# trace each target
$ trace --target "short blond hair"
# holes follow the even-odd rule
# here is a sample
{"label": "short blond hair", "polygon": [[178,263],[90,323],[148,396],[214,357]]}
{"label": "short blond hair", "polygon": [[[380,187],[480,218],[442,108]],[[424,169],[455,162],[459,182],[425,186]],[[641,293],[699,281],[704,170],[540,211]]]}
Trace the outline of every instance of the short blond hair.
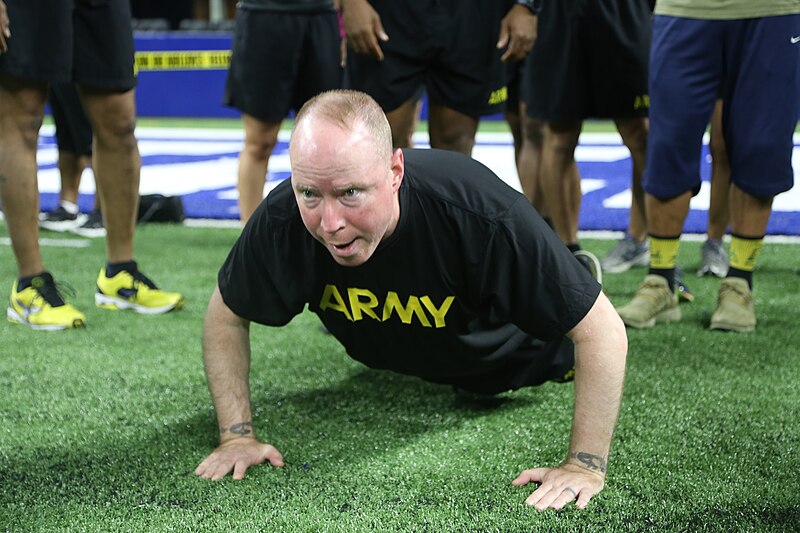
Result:
{"label": "short blond hair", "polygon": [[387,119],[382,109],[372,97],[362,92],[350,90],[332,90],[318,94],[306,102],[296,115],[292,137],[301,125],[310,118],[322,118],[346,131],[352,132],[362,127],[368,137],[373,140],[378,156],[390,158],[393,151],[391,130]]}

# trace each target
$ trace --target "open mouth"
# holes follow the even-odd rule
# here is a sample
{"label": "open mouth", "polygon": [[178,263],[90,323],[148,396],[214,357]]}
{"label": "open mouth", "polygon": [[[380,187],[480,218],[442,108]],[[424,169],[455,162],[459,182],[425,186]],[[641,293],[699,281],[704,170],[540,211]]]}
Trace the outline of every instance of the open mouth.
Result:
{"label": "open mouth", "polygon": [[340,244],[333,244],[332,242],[331,246],[338,251],[344,251],[351,247],[355,241],[357,239],[354,239],[346,243]]}

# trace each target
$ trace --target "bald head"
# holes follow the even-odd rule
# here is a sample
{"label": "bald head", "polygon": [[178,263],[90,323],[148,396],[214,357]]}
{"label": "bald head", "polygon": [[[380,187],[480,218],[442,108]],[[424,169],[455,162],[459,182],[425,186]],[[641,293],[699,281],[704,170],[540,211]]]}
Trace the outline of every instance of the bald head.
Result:
{"label": "bald head", "polygon": [[305,103],[296,116],[290,144],[290,155],[293,151],[294,144],[314,142],[315,123],[321,120],[342,130],[350,135],[354,141],[361,141],[371,145],[376,156],[386,161],[392,156],[392,140],[390,126],[382,109],[370,96],[364,93],[350,90],[335,90],[321,93]]}

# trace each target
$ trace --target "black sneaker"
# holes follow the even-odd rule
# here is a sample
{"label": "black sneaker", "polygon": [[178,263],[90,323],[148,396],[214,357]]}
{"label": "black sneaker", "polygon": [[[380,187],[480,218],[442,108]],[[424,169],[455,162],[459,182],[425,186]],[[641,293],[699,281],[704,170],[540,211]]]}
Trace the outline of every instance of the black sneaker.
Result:
{"label": "black sneaker", "polygon": [[78,212],[74,214],[70,212],[61,205],[58,205],[54,210],[48,213],[44,213],[40,215],[39,226],[44,229],[52,231],[61,232],[69,231],[81,225],[87,220],[87,216]]}
{"label": "black sneaker", "polygon": [[85,237],[92,238],[104,237],[106,234],[106,230],[103,223],[102,214],[99,209],[94,209],[88,216],[85,221],[80,225],[71,229],[72,233]]}

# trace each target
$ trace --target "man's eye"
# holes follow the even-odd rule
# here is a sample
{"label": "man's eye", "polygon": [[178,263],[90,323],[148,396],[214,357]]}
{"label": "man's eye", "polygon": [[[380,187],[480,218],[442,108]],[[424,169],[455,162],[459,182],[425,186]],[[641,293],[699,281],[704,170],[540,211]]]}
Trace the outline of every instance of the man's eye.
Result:
{"label": "man's eye", "polygon": [[315,196],[314,195],[313,191],[306,189],[305,189],[301,191],[302,196],[305,198],[312,198]]}
{"label": "man's eye", "polygon": [[357,195],[358,194],[358,190],[354,188],[350,188],[345,190],[345,196],[352,197]]}

